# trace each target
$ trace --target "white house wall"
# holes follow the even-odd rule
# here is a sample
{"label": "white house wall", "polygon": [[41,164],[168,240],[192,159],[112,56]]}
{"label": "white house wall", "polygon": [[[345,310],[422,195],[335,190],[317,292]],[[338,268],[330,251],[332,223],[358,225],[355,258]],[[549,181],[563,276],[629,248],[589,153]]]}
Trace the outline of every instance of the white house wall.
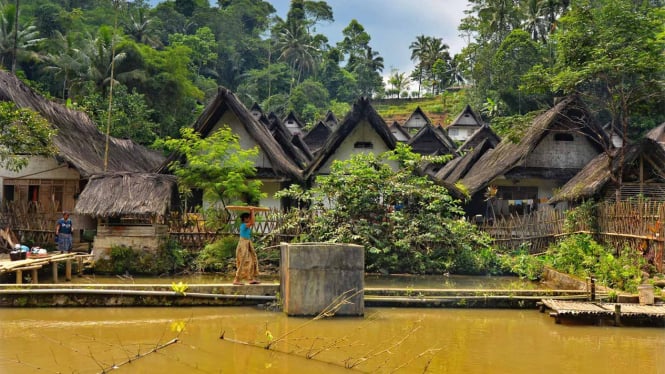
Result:
{"label": "white house wall", "polygon": [[[335,160],[343,161],[351,159],[354,154],[363,153],[368,153],[381,154],[390,150],[383,139],[367,121],[361,121],[343,141],[334,153],[319,170],[319,174],[329,174],[332,163]],[[355,142],[371,142],[374,147],[370,149],[366,148],[354,148]],[[398,166],[396,162],[390,161],[390,164],[395,170]]]}
{"label": "white house wall", "polygon": [[261,192],[265,193],[268,197],[261,199],[260,204],[261,206],[270,208],[281,209],[281,203],[280,199],[275,198],[274,194],[281,190],[281,182],[277,181],[263,181],[263,184],[261,188]]}
{"label": "white house wall", "polygon": [[597,156],[599,152],[594,148],[589,140],[583,134],[575,133],[570,133],[573,137],[574,141],[560,141],[554,140],[555,133],[548,133],[529,155],[526,160],[524,166],[530,167],[551,168],[576,168],[581,169],[587,165],[591,160]]}
{"label": "white house wall", "polygon": [[26,178],[33,179],[71,179],[80,180],[80,175],[74,168],[69,168],[67,163],[59,163],[55,158],[49,157],[44,157],[34,156],[29,158],[29,162],[27,166],[23,168],[18,172],[14,172],[6,169],[0,169],[0,178],[24,179]]}
{"label": "white house wall", "polygon": [[255,159],[255,167],[260,168],[273,168],[271,163],[268,157],[255,140],[247,131],[244,126],[240,122],[238,118],[231,110],[227,110],[223,116],[213,129],[211,133],[217,131],[225,125],[228,125],[231,129],[233,133],[239,137],[239,143],[242,149],[250,149],[254,147],[258,147],[259,151],[258,155]]}

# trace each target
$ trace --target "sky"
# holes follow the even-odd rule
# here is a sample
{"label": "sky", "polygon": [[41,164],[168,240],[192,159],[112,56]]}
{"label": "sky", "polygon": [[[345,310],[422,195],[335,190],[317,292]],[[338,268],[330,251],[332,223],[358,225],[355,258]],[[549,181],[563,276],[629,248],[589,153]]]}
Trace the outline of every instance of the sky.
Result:
{"label": "sky", "polygon": [[[468,5],[468,0],[325,0],[332,9],[335,21],[331,23],[322,23],[317,27],[317,31],[327,36],[331,46],[342,39],[342,30],[355,18],[371,36],[370,47],[384,58],[384,76],[390,75],[393,70],[409,74],[415,65],[410,60],[411,52],[408,47],[420,34],[441,38],[448,45],[451,56],[459,53],[466,43],[459,35],[458,27]],[[291,0],[266,0],[274,6],[279,16],[285,19]],[[148,0],[153,6],[161,0]]]}

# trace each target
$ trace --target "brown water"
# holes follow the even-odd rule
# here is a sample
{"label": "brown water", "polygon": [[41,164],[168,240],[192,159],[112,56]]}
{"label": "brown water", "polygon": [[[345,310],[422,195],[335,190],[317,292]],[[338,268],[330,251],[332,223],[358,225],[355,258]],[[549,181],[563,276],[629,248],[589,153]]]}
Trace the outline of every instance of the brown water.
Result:
{"label": "brown water", "polygon": [[[623,328],[556,325],[548,315],[532,310],[410,309],[373,308],[366,310],[365,318],[341,318],[311,322],[302,318],[289,318],[279,312],[269,312],[253,307],[202,307],[198,308],[98,308],[0,309],[0,373],[98,373],[177,337],[178,342],[121,367],[114,372],[125,373],[350,373],[344,366],[355,364],[355,369],[365,372],[438,373],[665,373],[665,330],[650,328]],[[276,342],[270,351],[263,348],[269,340],[267,330]],[[289,331],[287,338],[278,338]],[[228,340],[219,340],[222,333]]]}

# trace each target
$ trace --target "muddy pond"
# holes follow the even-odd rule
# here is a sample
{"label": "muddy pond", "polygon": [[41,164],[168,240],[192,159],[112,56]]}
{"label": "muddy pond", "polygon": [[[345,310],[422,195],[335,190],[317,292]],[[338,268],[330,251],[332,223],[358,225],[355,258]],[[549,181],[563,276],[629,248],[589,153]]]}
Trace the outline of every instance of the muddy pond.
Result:
{"label": "muddy pond", "polygon": [[[373,308],[367,308],[365,318],[339,318],[316,320],[288,317],[280,312],[258,307],[221,307],[161,308],[54,308],[32,309],[8,308],[0,309],[0,373],[99,373],[108,371],[131,373],[344,373],[355,372],[388,373],[520,373],[547,372],[586,373],[665,373],[665,330],[653,328],[606,327],[557,325],[552,318],[535,310]],[[510,277],[377,277],[367,276],[366,287],[513,288],[529,287]],[[107,279],[97,278],[94,282],[137,282],[141,279],[111,277]],[[190,279],[190,283],[208,283],[211,279]],[[84,283],[91,281],[84,277],[73,281]]]}

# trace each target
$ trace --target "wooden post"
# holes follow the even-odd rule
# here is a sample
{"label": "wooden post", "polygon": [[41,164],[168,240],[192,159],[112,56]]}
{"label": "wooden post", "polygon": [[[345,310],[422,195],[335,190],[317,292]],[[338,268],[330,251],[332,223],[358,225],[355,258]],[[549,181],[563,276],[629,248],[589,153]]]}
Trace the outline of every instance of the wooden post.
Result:
{"label": "wooden post", "polygon": [[614,315],[615,321],[615,326],[620,326],[621,324],[621,305],[619,304],[615,304],[615,311]]}
{"label": "wooden post", "polygon": [[81,256],[77,256],[77,274],[80,278],[82,276],[83,272],[83,257]]}
{"label": "wooden post", "polygon": [[665,242],[661,241],[656,241],[656,246],[654,258],[655,265],[658,272],[662,273],[663,271],[663,266],[665,247]]}
{"label": "wooden post", "polygon": [[16,272],[16,284],[22,284],[22,271],[21,269],[17,269]]}
{"label": "wooden post", "polygon": [[72,275],[71,277],[72,269],[72,263],[71,259],[67,259],[65,263],[65,277],[66,281],[71,281]]}
{"label": "wooden post", "polygon": [[31,283],[34,284],[38,284],[38,268],[33,268],[31,271]]}
{"label": "wooden post", "polygon": [[595,280],[595,278],[591,277],[590,281],[591,295],[591,301],[595,301],[596,297]]}
{"label": "wooden post", "polygon": [[52,262],[52,273],[53,283],[58,283],[58,263],[56,262]]}

